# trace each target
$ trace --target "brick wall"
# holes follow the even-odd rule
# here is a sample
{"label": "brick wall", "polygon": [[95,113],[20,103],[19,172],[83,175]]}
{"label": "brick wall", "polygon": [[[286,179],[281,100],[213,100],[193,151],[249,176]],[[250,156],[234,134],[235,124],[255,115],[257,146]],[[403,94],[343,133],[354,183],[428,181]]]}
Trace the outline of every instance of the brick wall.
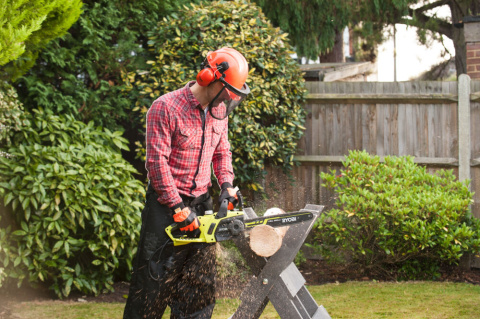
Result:
{"label": "brick wall", "polygon": [[466,47],[467,51],[467,74],[473,79],[480,79],[480,42],[476,43],[467,43]]}
{"label": "brick wall", "polygon": [[480,16],[470,16],[464,18],[464,32],[466,45],[467,61],[467,74],[473,79],[480,79]]}

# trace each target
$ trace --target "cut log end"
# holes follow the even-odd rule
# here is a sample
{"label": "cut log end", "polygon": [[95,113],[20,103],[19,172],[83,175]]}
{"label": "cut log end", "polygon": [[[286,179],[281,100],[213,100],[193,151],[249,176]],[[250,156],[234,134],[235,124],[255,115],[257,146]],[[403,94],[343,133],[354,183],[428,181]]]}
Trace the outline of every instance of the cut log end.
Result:
{"label": "cut log end", "polygon": [[278,251],[282,245],[283,236],[279,233],[277,229],[267,225],[260,225],[255,227],[254,227],[250,233],[250,247],[255,254],[262,257],[270,257]]}
{"label": "cut log end", "polygon": [[[250,247],[255,254],[262,257],[269,257],[273,255],[280,249],[282,245],[283,239],[289,227],[274,228],[268,225],[260,225],[255,227],[254,227],[250,233]],[[264,215],[265,216],[276,215],[285,213],[286,212],[279,208],[269,208]]]}

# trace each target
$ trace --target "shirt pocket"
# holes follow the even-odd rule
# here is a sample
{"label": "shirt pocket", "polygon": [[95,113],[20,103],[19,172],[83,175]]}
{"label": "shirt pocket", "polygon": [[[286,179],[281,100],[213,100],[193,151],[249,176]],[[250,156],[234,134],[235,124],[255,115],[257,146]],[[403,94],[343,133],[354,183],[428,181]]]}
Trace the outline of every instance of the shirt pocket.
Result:
{"label": "shirt pocket", "polygon": [[177,139],[176,144],[179,148],[186,149],[190,149],[199,148],[200,146],[199,137],[197,128],[191,127],[183,127],[179,129],[179,133]]}
{"label": "shirt pocket", "polygon": [[216,148],[219,143],[220,139],[221,136],[224,130],[224,127],[220,126],[215,126],[215,124],[212,128],[212,135],[211,146],[214,148]]}

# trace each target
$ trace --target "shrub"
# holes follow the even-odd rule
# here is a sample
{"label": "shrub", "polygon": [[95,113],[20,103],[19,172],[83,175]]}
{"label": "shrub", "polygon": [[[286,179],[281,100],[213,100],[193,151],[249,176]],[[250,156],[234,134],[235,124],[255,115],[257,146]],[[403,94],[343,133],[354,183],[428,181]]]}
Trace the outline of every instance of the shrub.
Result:
{"label": "shrub", "polygon": [[[111,289],[114,277],[124,278],[128,275],[139,231],[141,202],[144,191],[142,184],[131,176],[137,172],[121,156],[120,149],[126,149],[125,140],[120,133],[93,127],[93,123],[86,124],[74,120],[72,116],[54,116],[42,110],[34,110],[34,114],[27,116],[27,123],[13,138],[13,144],[5,150],[13,157],[0,159],[0,193],[4,199],[5,206],[11,205],[14,214],[5,217],[0,233],[0,267],[4,268],[0,280],[8,277],[20,285],[26,278],[31,282],[46,282],[60,296],[68,296],[72,289],[97,294],[106,289]],[[13,223],[7,223],[6,219],[11,219]]]}
{"label": "shrub", "polygon": [[11,131],[17,131],[21,128],[23,117],[23,108],[22,104],[18,101],[18,97],[16,92],[14,88],[7,84],[6,82],[0,81],[0,143],[9,143],[10,141],[9,135]]}
{"label": "shrub", "polygon": [[[132,91],[139,90],[142,95],[136,105],[145,113],[153,100],[166,93],[180,88],[195,77],[208,51],[215,50],[225,46],[234,48],[243,53],[249,64],[250,70],[247,82],[252,92],[248,97],[235,111],[229,120],[229,136],[233,153],[236,182],[256,191],[261,188],[259,181],[266,163],[281,166],[287,170],[294,165],[293,157],[296,151],[297,141],[303,133],[303,124],[305,116],[303,108],[305,89],[302,74],[297,64],[289,55],[294,52],[288,42],[286,34],[272,27],[260,9],[249,1],[236,0],[207,2],[199,5],[192,5],[162,20],[149,34],[150,45],[156,57],[155,61],[149,61],[151,68],[146,71],[139,71],[135,74],[129,74],[127,79],[133,83]],[[144,156],[144,145],[139,148],[139,155]],[[143,122],[145,117],[143,113],[141,117]]]}
{"label": "shrub", "polygon": [[[22,104],[18,101],[15,89],[3,81],[0,81],[0,146],[5,147],[11,143],[10,136],[12,133],[21,129],[23,121],[25,120],[23,110]],[[0,229],[0,256],[2,256],[2,252],[7,251],[12,248],[6,240],[6,232]],[[0,262],[0,287],[7,277],[7,274],[4,267],[1,266],[1,259]],[[0,227],[2,224],[2,214],[8,213],[0,203]],[[8,158],[12,156],[0,148],[0,157]]]}
{"label": "shrub", "polygon": [[130,72],[142,67],[149,58],[146,33],[165,15],[189,0],[83,0],[83,12],[78,20],[63,37],[50,42],[40,54],[34,67],[16,83],[20,99],[28,110],[38,107],[51,110],[56,114],[73,114],[77,119],[85,122],[94,121],[95,125],[100,125],[113,131],[135,127],[141,123],[131,121],[132,97],[121,93],[124,88],[121,73]]}
{"label": "shrub", "polygon": [[438,266],[442,263],[457,263],[462,255],[469,253],[477,253],[480,249],[480,222],[471,216],[469,206],[473,200],[467,184],[458,181],[451,170],[440,170],[433,174],[428,173],[426,168],[415,164],[412,157],[386,157],[383,164],[378,156],[371,156],[363,151],[352,151],[343,163],[343,168],[338,176],[335,170],[321,175],[326,187],[333,189],[338,197],[336,201],[337,208],[329,211],[322,215],[317,231],[323,252],[332,254],[338,249],[351,257],[353,262],[361,266],[364,270],[394,274],[398,276],[411,279],[438,275]]}

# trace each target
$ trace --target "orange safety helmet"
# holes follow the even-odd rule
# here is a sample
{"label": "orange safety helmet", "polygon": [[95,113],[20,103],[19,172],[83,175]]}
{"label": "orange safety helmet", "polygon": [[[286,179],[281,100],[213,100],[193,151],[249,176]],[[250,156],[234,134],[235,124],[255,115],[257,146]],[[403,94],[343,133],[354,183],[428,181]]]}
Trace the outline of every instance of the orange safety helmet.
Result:
{"label": "orange safety helmet", "polygon": [[[223,101],[224,105],[216,108],[215,112],[212,112],[213,107],[209,107],[210,114],[217,119],[224,119],[251,91],[246,83],[248,75],[248,64],[243,55],[233,48],[224,47],[215,51],[211,51],[207,53],[206,61],[202,65],[202,70],[198,73],[196,78],[197,82],[200,86],[207,86],[216,81],[220,81],[224,86],[224,90],[226,90],[230,99]],[[215,97],[214,100],[220,96],[223,90]]]}

